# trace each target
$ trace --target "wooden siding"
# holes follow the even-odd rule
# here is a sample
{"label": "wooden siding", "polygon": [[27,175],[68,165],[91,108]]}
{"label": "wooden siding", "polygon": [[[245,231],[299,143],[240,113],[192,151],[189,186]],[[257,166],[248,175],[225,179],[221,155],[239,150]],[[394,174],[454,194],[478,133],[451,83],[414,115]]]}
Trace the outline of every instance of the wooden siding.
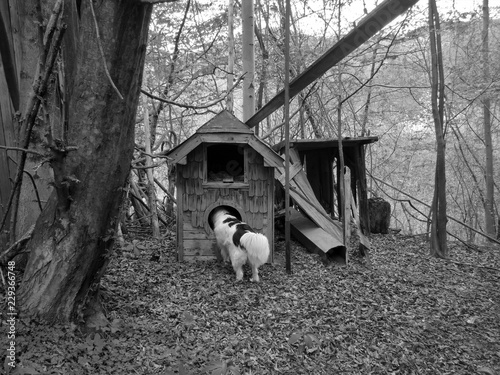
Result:
{"label": "wooden siding", "polygon": [[[180,261],[184,259],[183,234],[183,212],[184,210],[183,199],[178,199],[184,197],[184,185],[177,183],[176,190],[177,188],[177,200],[176,223],[177,223],[176,228],[177,250],[177,256]],[[182,167],[179,165],[176,172],[177,176],[176,177],[176,182],[182,180]]]}
{"label": "wooden siding", "polygon": [[[252,130],[229,112],[224,110],[198,129],[195,134],[169,152],[167,156],[171,158],[171,163],[177,165],[177,244],[179,260],[196,259],[212,259],[219,255],[212,229],[208,226],[208,214],[216,207],[223,205],[231,206],[237,210],[243,221],[245,221],[257,231],[265,234],[270,242],[271,255],[269,261],[274,260],[274,167],[283,167],[283,159],[268,146],[254,135]],[[244,178],[230,182],[224,182],[224,178],[207,178],[207,146],[216,144],[236,144],[244,146]]]}
{"label": "wooden siding", "polygon": [[178,205],[178,248],[180,260],[186,260],[190,258],[209,259],[216,258],[216,251],[215,238],[208,224],[208,215],[210,210],[219,205],[229,205],[239,209],[243,214],[241,218],[257,231],[265,234],[270,240],[271,249],[275,248],[273,244],[274,223],[273,200],[274,188],[273,169],[265,167],[263,157],[246,145],[245,151],[246,159],[245,163],[246,183],[244,187],[239,188],[223,187],[231,184],[217,183],[204,183],[205,168],[203,143],[187,154],[187,165],[178,165],[177,169],[178,177],[177,183],[178,189]]}

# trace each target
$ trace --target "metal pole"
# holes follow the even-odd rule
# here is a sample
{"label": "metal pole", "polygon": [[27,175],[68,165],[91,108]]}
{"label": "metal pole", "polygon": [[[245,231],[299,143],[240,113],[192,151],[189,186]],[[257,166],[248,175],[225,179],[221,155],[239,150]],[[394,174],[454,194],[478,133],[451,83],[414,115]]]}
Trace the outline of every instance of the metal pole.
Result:
{"label": "metal pole", "polygon": [[285,77],[284,87],[285,93],[284,106],[285,128],[285,236],[286,258],[286,270],[289,274],[292,272],[291,261],[290,232],[290,209],[289,205],[290,199],[290,137],[289,111],[290,91],[289,84],[290,78],[289,73],[290,37],[290,15],[291,11],[290,6],[290,0],[286,0],[285,23],[285,69],[284,75]]}

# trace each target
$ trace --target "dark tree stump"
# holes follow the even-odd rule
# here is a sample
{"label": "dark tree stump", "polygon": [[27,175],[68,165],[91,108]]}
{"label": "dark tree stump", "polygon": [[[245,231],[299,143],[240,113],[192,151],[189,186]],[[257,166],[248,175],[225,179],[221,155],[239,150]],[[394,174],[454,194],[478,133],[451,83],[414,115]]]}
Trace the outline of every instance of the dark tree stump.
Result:
{"label": "dark tree stump", "polygon": [[390,203],[381,198],[376,197],[374,198],[368,198],[368,207],[370,223],[370,232],[374,234],[388,234],[389,230],[391,211],[391,207]]}

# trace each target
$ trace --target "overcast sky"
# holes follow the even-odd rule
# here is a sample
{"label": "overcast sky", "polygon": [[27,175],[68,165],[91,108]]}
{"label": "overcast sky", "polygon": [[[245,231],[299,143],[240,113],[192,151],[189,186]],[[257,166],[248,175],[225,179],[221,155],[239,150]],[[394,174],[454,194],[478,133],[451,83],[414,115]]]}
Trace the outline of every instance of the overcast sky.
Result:
{"label": "overcast sky", "polygon": [[[443,20],[449,17],[450,12],[457,13],[464,15],[463,21],[467,20],[472,12],[481,12],[482,6],[482,0],[437,0],[438,10]],[[375,8],[376,4],[379,4],[383,1],[363,0],[355,0],[349,5],[342,9],[343,28],[350,28],[353,22],[357,23],[365,16],[364,9],[369,13]],[[311,14],[311,15],[302,21],[301,28],[314,30],[319,32],[325,27],[325,23]],[[428,0],[420,0],[413,9],[421,15],[415,19],[418,22],[426,22],[427,16],[427,10]],[[311,12],[318,12],[319,15],[324,12],[324,0],[310,0],[308,3]],[[332,33],[336,30],[336,14],[329,26]],[[490,8],[494,3],[497,5],[498,0],[490,0]],[[491,16],[498,13],[498,6],[496,6],[496,11],[491,12]],[[294,3],[292,0],[292,7],[302,3],[300,2]],[[328,9],[325,15],[328,16]]]}

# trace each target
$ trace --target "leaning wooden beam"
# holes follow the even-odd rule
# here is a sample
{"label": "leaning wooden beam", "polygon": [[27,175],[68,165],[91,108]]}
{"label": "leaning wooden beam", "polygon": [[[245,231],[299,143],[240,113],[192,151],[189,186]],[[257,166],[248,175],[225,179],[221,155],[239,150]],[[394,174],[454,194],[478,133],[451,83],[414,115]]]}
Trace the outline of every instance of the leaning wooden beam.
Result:
{"label": "leaning wooden beam", "polygon": [[[320,77],[353,51],[364,43],[397,17],[405,12],[412,6],[418,2],[418,0],[386,0],[378,6],[363,19],[356,27],[299,75],[290,82],[290,99],[296,95],[310,84]],[[246,122],[247,126],[254,127],[283,105],[285,100],[284,90],[282,90],[272,99]]]}

